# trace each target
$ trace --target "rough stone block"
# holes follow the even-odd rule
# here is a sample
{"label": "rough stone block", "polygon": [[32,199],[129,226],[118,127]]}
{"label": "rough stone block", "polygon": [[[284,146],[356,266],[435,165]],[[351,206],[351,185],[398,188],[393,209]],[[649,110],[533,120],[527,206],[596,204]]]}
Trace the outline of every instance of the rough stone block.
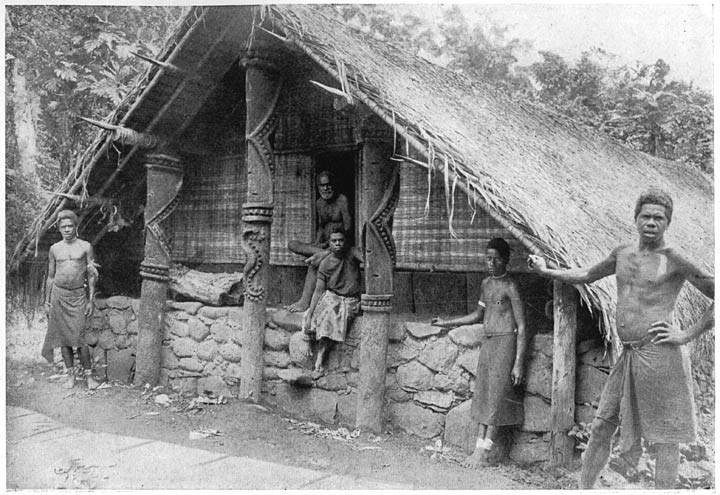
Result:
{"label": "rough stone block", "polygon": [[230,341],[233,334],[232,328],[222,321],[219,321],[211,325],[210,331],[214,340],[219,343],[225,343]]}
{"label": "rough stone block", "polygon": [[172,341],[171,346],[176,356],[180,358],[193,356],[197,347],[197,343],[191,339],[187,338],[177,338]]}
{"label": "rough stone block", "polygon": [[197,314],[199,310],[203,305],[198,302],[185,302],[167,301],[166,306],[170,308],[178,311],[183,312],[189,315],[193,315]]}
{"label": "rough stone block", "polygon": [[509,452],[509,456],[511,460],[519,464],[526,464],[550,460],[550,446],[548,434],[538,434],[526,432],[521,432],[515,431],[514,441]]}
{"label": "rough stone block", "polygon": [[276,385],[274,399],[279,407],[291,415],[306,419],[319,420],[325,423],[334,423],[336,419],[337,405],[338,394],[314,388],[303,388],[295,387],[283,382]]}
{"label": "rough stone block", "polygon": [[428,391],[420,391],[413,395],[413,400],[423,406],[431,409],[437,412],[446,412],[451,407],[455,397],[454,392],[443,392],[432,390]]}
{"label": "rough stone block", "polygon": [[608,377],[608,374],[595,367],[586,365],[581,365],[577,367],[576,380],[576,391],[575,400],[579,403],[589,403],[598,402],[603,388]]}
{"label": "rough stone block", "polygon": [[105,328],[107,323],[107,318],[106,320],[105,314],[94,313],[90,320],[89,324],[90,328],[95,329],[101,330]]}
{"label": "rough stone block", "polygon": [[240,379],[242,376],[241,367],[237,364],[233,363],[229,363],[226,369],[224,370],[223,375],[224,378]]}
{"label": "rough stone block", "polygon": [[344,373],[331,373],[322,377],[317,380],[316,385],[318,388],[331,391],[340,391],[348,389],[348,382],[346,377]]}
{"label": "rough stone block", "polygon": [[477,372],[480,349],[476,348],[477,349],[468,349],[461,351],[459,356],[457,360],[457,364],[473,376],[475,376]]}
{"label": "rough stone block", "polygon": [[115,344],[115,336],[111,330],[105,328],[98,336],[98,340],[97,345],[101,348],[107,350],[113,348]]}
{"label": "rough stone block", "polygon": [[219,376],[209,376],[209,377],[198,378],[197,389],[199,395],[203,394],[210,395],[217,397],[221,396],[226,397],[234,397],[233,393],[224,381]]}
{"label": "rough stone block", "polygon": [[139,315],[140,302],[140,298],[134,298],[132,299],[131,300],[131,307],[133,311],[133,312],[136,316]]}
{"label": "rough stone block", "polygon": [[285,352],[277,351],[265,351],[263,354],[263,360],[265,365],[274,367],[279,368],[287,368],[291,364],[291,360],[289,354]]}
{"label": "rough stone block", "polygon": [[265,331],[264,346],[275,351],[287,350],[291,335],[289,332],[283,330],[271,328],[266,328]]}
{"label": "rough stone block", "polygon": [[137,335],[138,333],[139,323],[137,319],[132,319],[128,324],[127,329],[127,333],[130,335]]}
{"label": "rough stone block", "polygon": [[241,359],[241,347],[234,343],[230,342],[220,346],[219,351],[220,355],[226,360],[230,362],[239,363]]}
{"label": "rough stone block", "polygon": [[552,430],[551,420],[552,420],[550,403],[545,401],[542,397],[534,395],[526,395],[523,402],[524,408],[524,415],[523,424],[521,428],[523,431],[542,432],[546,432]]}
{"label": "rough stone block", "polygon": [[166,369],[171,370],[178,368],[179,362],[171,347],[168,345],[162,345],[161,348],[161,366]]}
{"label": "rough stone block", "polygon": [[350,429],[354,429],[356,422],[356,418],[358,398],[358,394],[354,393],[348,393],[350,394],[338,395],[337,398],[337,418],[340,423],[347,425]]}
{"label": "rough stone block", "polygon": [[231,308],[226,306],[224,307],[220,307],[204,306],[200,308],[197,314],[201,316],[215,320],[219,318],[222,318],[227,316]]}
{"label": "rough stone block", "polygon": [[275,380],[282,379],[281,374],[285,370],[270,366],[263,366],[262,379],[266,381],[269,380]]}
{"label": "rough stone block", "polygon": [[387,368],[395,368],[400,365],[404,364],[414,358],[419,354],[417,350],[408,347],[400,343],[390,343],[388,347],[386,362]]}
{"label": "rough stone block", "polygon": [[101,311],[108,308],[107,300],[105,299],[97,299],[94,301],[94,305],[95,309]]}
{"label": "rough stone block", "polygon": [[597,410],[595,406],[584,404],[576,404],[575,415],[575,421],[577,424],[584,423],[588,425],[592,424],[595,414]]}
{"label": "rough stone block", "polygon": [[552,358],[553,354],[553,334],[536,334],[533,338],[529,350],[531,354],[537,353],[541,353],[548,358]]}
{"label": "rough stone block", "polygon": [[428,323],[410,322],[406,322],[404,326],[405,331],[414,337],[420,339],[439,334],[443,331],[443,327],[433,326]]}
{"label": "rough stone block", "polygon": [[350,372],[346,373],[346,377],[350,386],[353,387],[357,388],[359,385],[359,372],[354,371],[356,372]]}
{"label": "rough stone block", "polygon": [[210,339],[202,342],[197,346],[196,354],[199,359],[206,361],[211,361],[217,357],[219,353],[218,346],[214,340]]}
{"label": "rough stone block", "polygon": [[115,348],[120,350],[129,348],[129,342],[127,338],[127,334],[116,334],[115,343]]}
{"label": "rough stone block", "polygon": [[552,382],[552,359],[545,354],[539,353],[531,353],[527,360],[526,369],[526,381],[525,390],[530,393],[540,395],[547,398],[551,398]]}
{"label": "rough stone block", "polygon": [[414,341],[410,339],[406,339],[400,346],[398,358],[406,362],[416,359],[419,355],[424,346],[420,346],[416,345]]}
{"label": "rough stone block", "polygon": [[442,338],[427,345],[423,350],[418,357],[418,361],[425,365],[429,368],[436,371],[448,369],[452,367],[458,354],[458,347],[447,338]]}
{"label": "rough stone block", "polygon": [[205,364],[201,360],[191,357],[183,358],[179,359],[179,368],[192,372],[196,372],[199,373],[203,371]]}
{"label": "rough stone block", "polygon": [[166,313],[165,311],[166,318],[174,319],[184,321],[186,321],[190,315],[187,313],[183,311],[174,310],[171,308],[166,308]]}
{"label": "rough stone block", "polygon": [[90,328],[84,332],[84,341],[88,346],[93,347],[97,345],[99,338],[100,331],[94,330]]}
{"label": "rough stone block", "polygon": [[108,378],[111,380],[127,383],[130,377],[130,373],[135,360],[134,352],[130,349],[120,350],[114,350],[110,349],[107,354],[108,365],[107,370]]}
{"label": "rough stone block", "polygon": [[437,373],[434,377],[432,387],[441,391],[453,391],[459,395],[463,395],[469,392],[469,380],[465,377],[463,375],[459,366],[456,366],[451,369],[441,373]]}
{"label": "rough stone block", "polygon": [[172,389],[177,391],[183,395],[189,396],[193,396],[197,395],[197,387],[198,379],[195,377],[175,377],[169,379],[169,385]]}
{"label": "rough stone block", "polygon": [[279,327],[291,332],[296,332],[301,331],[303,315],[305,313],[299,312],[294,313],[283,309],[273,312],[271,319],[272,322]]}
{"label": "rough stone block", "polygon": [[411,394],[403,390],[399,387],[395,373],[386,373],[385,388],[385,398],[390,401],[397,402],[406,402],[413,398]]}
{"label": "rough stone block", "polygon": [[129,297],[125,296],[111,296],[105,300],[108,307],[121,310],[124,310],[132,307],[132,303],[133,299]]}
{"label": "rough stone block", "polygon": [[117,334],[123,334],[127,333],[127,319],[125,315],[122,311],[116,309],[112,309],[107,312],[106,316],[108,323],[113,332]]}
{"label": "rough stone block", "polygon": [[181,337],[187,337],[189,334],[189,329],[187,321],[178,320],[174,318],[169,322],[169,333],[176,336]]}
{"label": "rough stone block", "polygon": [[397,370],[396,375],[399,386],[405,390],[413,392],[423,390],[428,390],[432,387],[433,375],[433,371],[416,361],[411,362],[401,366]]}
{"label": "rough stone block", "polygon": [[419,406],[412,402],[406,402],[402,403],[392,403],[388,408],[389,417],[392,424],[410,433],[423,438],[434,438],[442,433],[445,421],[445,415],[437,413]]}
{"label": "rough stone block", "polygon": [[444,434],[444,443],[448,445],[456,446],[468,453],[472,453],[474,449],[480,425],[471,419],[471,401],[467,400],[451,409],[446,416]]}
{"label": "rough stone block", "polygon": [[474,324],[472,325],[466,325],[458,327],[450,331],[448,335],[454,343],[466,347],[475,347],[479,345],[484,326],[481,324]]}
{"label": "rough stone block", "polygon": [[198,342],[202,342],[210,333],[209,328],[199,319],[195,317],[190,317],[188,320],[188,328],[189,334],[191,338]]}

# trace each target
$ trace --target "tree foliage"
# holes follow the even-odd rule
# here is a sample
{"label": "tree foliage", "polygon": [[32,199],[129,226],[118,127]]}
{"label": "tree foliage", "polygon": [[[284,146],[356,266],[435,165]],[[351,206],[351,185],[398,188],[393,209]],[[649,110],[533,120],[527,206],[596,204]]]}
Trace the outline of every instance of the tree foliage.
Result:
{"label": "tree foliage", "polygon": [[483,18],[471,25],[457,6],[445,7],[441,18],[433,24],[414,15],[378,6],[336,6],[347,20],[383,40],[401,45],[413,52],[451,69],[499,87],[514,97],[531,100],[607,133],[631,147],[656,156],[683,162],[708,172],[712,171],[713,111],[711,95],[684,82],[669,80],[670,66],[661,59],[652,64],[619,65],[614,55],[597,48],[586,51],[574,63],[550,51],[539,51],[540,61],[521,67],[518,62],[520,54],[531,50],[532,43],[508,36],[508,29],[488,18]]}

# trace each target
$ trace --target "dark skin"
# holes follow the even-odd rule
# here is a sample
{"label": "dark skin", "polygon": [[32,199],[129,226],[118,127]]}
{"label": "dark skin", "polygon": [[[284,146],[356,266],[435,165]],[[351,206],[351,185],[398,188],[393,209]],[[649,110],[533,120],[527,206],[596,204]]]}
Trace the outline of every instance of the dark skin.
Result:
{"label": "dark skin", "polygon": [[[330,255],[340,258],[345,257],[348,249],[350,250],[350,254],[359,262],[363,262],[362,252],[358,247],[346,247],[346,239],[344,233],[331,233],[329,241],[330,251]],[[325,281],[321,279],[317,280],[310,304],[304,315],[302,325],[303,331],[307,333],[310,327],[311,319],[319,301],[326,289],[326,285]],[[323,373],[323,368],[322,364],[325,356],[330,347],[331,343],[329,339],[322,337],[319,342],[314,372],[318,376]],[[310,350],[307,355],[309,358]]]}
{"label": "dark skin", "polygon": [[[85,316],[89,318],[93,314],[95,288],[97,272],[94,266],[95,262],[93,249],[90,243],[77,237],[77,226],[74,220],[67,218],[59,220],[58,227],[63,239],[50,247],[48,258],[48,275],[46,283],[46,296],[45,307],[48,317],[51,309],[51,295],[54,286],[70,289],[82,288],[87,279],[88,291],[88,300],[85,311]],[[66,346],[62,346],[61,351],[66,369],[71,370],[73,366],[73,348]],[[86,370],[90,370],[90,353],[87,346],[78,347],[78,353],[81,363]],[[69,387],[74,386],[74,378],[71,373],[68,382]]]}
{"label": "dark skin", "polygon": [[[484,326],[498,332],[511,332],[517,328],[517,347],[515,361],[511,373],[513,385],[518,386],[524,381],[524,360],[526,349],[526,335],[524,310],[516,282],[507,275],[507,266],[508,260],[503,258],[496,249],[486,249],[486,261],[490,277],[485,278],[481,285],[481,300],[485,306],[478,305],[477,309],[469,315],[449,320],[434,318],[430,324],[445,327],[452,327],[477,323],[482,321]],[[493,425],[481,425],[477,443],[473,454],[461,464],[465,467],[477,467],[487,465],[487,450],[477,444],[489,438],[494,442],[498,436],[500,428]]]}
{"label": "dark skin", "polygon": [[317,232],[315,242],[311,244],[295,240],[289,241],[288,246],[289,250],[306,257],[305,262],[308,266],[308,270],[301,298],[296,302],[286,306],[287,310],[293,312],[301,312],[306,310],[309,306],[314,289],[317,275],[317,266],[330,252],[328,248],[329,232],[335,227],[341,226],[346,232],[350,231],[352,224],[347,197],[342,194],[336,194],[328,174],[319,174],[317,181],[318,189],[320,197],[316,200]]}
{"label": "dark skin", "polygon": [[[621,341],[638,341],[649,334],[653,336],[652,342],[661,345],[683,346],[714,327],[714,303],[695,324],[684,332],[672,323],[672,314],[679,294],[685,282],[690,283],[710,299],[714,299],[714,277],[707,273],[678,250],[666,244],[664,234],[670,223],[665,206],[648,203],[642,205],[635,221],[639,242],[618,247],[603,261],[587,269],[556,270],[548,269],[543,258],[536,256],[529,256],[529,267],[540,275],[569,284],[580,284],[589,283],[614,274],[617,280],[617,303],[616,326]],[[663,469],[656,469],[656,488],[673,488],[679,464],[678,444],[657,444],[657,462]],[[596,445],[592,441],[584,457],[580,488],[591,488],[608,459],[610,445]],[[596,420],[593,424],[593,430],[609,438],[614,431],[614,425],[605,425]]]}

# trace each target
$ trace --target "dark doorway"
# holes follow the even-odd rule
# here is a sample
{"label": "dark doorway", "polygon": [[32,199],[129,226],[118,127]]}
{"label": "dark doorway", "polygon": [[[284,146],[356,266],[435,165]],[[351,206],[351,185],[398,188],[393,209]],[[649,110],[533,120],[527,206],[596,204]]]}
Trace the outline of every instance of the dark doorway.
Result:
{"label": "dark doorway", "polygon": [[[315,177],[319,172],[328,171],[332,173],[334,177],[334,186],[336,193],[344,194],[348,200],[349,207],[353,222],[349,240],[354,245],[357,235],[358,206],[356,202],[357,165],[358,155],[357,151],[344,151],[342,152],[332,152],[315,155]],[[319,194],[315,186],[315,198],[319,198]],[[315,178],[312,182],[315,184]]]}

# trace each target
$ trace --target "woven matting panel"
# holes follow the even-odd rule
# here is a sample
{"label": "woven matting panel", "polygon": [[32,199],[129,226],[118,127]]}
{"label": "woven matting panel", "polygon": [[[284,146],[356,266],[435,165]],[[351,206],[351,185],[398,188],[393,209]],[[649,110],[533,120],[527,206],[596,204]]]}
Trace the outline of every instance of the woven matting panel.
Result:
{"label": "woven matting panel", "polygon": [[[397,267],[403,269],[455,271],[486,271],[484,252],[487,242],[494,237],[503,237],[510,245],[512,250],[509,271],[527,271],[527,251],[508,231],[477,207],[474,213],[465,194],[457,188],[454,194],[454,205],[452,225],[457,238],[450,237],[449,211],[446,205],[445,183],[442,174],[435,173],[428,188],[428,172],[415,165],[404,163],[401,169],[400,199],[394,216],[393,233],[398,254]],[[429,209],[425,209],[429,191]]]}
{"label": "woven matting panel", "polygon": [[242,223],[241,218],[241,206],[245,200],[247,188],[245,157],[241,154],[223,157],[211,158],[188,164],[180,196],[180,202],[172,218],[173,259],[177,261],[215,263],[244,263],[245,257],[241,244]]}
{"label": "woven matting panel", "polygon": [[272,264],[285,265],[303,265],[303,257],[290,252],[287,247],[288,241],[295,240],[306,242],[311,242],[314,218],[312,204],[313,200],[312,181],[312,158],[306,155],[294,154],[275,155],[274,200],[273,221],[271,231],[271,249],[270,256]]}

